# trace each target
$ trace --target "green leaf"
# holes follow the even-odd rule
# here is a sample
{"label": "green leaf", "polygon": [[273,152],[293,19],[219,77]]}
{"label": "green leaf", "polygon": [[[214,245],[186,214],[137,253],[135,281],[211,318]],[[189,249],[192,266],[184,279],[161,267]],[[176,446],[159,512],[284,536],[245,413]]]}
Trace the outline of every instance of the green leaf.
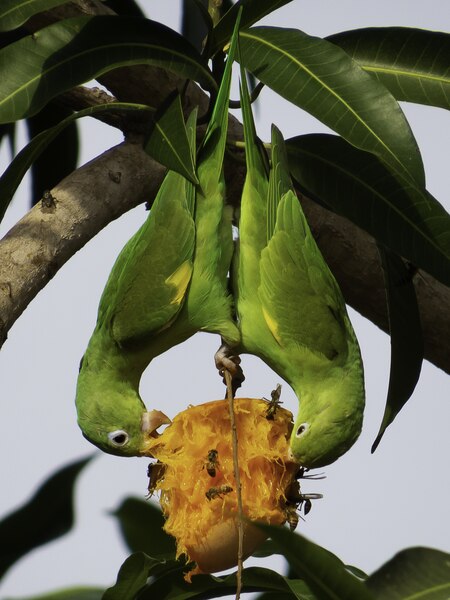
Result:
{"label": "green leaf", "polygon": [[372,446],[371,453],[375,451],[386,429],[394,420],[412,394],[419,378],[423,359],[424,348],[420,316],[413,280],[414,269],[409,268],[400,257],[379,245],[379,250],[382,261],[386,290],[391,344],[391,362],[388,392],[386,405],[380,429]]}
{"label": "green leaf", "polygon": [[425,186],[425,177],[420,153],[408,123],[396,101],[388,90],[367,73],[341,49],[325,40],[310,36],[298,30],[263,27],[257,27],[240,33],[242,61],[245,67],[264,83],[291,102],[313,115],[356,147],[374,154],[381,159],[402,183]]}
{"label": "green leaf", "polygon": [[397,99],[449,109],[450,105],[450,37],[448,33],[401,27],[381,27],[360,29],[342,32],[325,38],[345,50],[366,71],[378,79]]}
{"label": "green leaf", "polygon": [[22,598],[18,598],[16,597],[4,600],[102,600],[105,589],[89,587],[75,587],[77,588],[64,589],[37,596]]}
{"label": "green leaf", "polygon": [[141,552],[138,552],[128,557],[120,568],[117,578],[116,584],[112,587],[107,589],[103,596],[103,600],[115,600],[134,599],[139,591],[145,586],[147,579],[152,568],[155,568],[159,561],[152,558]]}
{"label": "green leaf", "polygon": [[[184,580],[182,569],[181,571],[166,573],[160,577],[155,577],[139,595],[139,600],[153,600],[157,598],[164,598],[164,600],[183,600],[196,599],[201,600],[214,599],[225,595],[232,594],[236,591],[236,572],[220,578],[212,575],[197,575],[192,578],[192,583],[188,583]],[[280,594],[280,598],[290,598],[302,600],[312,600],[312,596],[304,582],[297,580],[290,580],[269,569],[252,567],[243,570],[243,592],[249,592],[266,591]]]}
{"label": "green leaf", "polygon": [[279,8],[291,2],[293,0],[239,0],[233,6],[221,19],[212,32],[206,50],[207,56],[212,56],[227,45],[230,40],[239,10],[242,6],[243,10],[240,25],[241,29],[247,28]]}
{"label": "green leaf", "polygon": [[0,8],[0,31],[6,31],[14,29],[26,22],[29,18],[36,14],[67,2],[67,0],[2,0],[2,4]]}
{"label": "green leaf", "polygon": [[[77,124],[71,121],[45,149],[39,157],[33,162],[31,171],[32,175],[32,205],[36,204],[42,197],[45,190],[50,190],[65,177],[75,170],[78,158],[79,142]],[[73,113],[64,107],[48,105],[38,113],[26,121],[30,139],[42,132],[56,125]]]}
{"label": "green leaf", "polygon": [[171,100],[167,107],[166,104],[155,116],[155,124],[150,134],[145,143],[144,149],[150,155],[154,157],[158,156],[157,160],[165,165],[169,165],[172,170],[176,171],[192,182],[195,185],[199,183],[195,172],[194,159],[191,150],[183,114],[180,95],[176,94],[175,98]]}
{"label": "green leaf", "polygon": [[325,134],[313,134],[287,139],[287,144],[291,173],[305,193],[322,201],[336,212],[345,216],[372,235],[385,246],[431,274],[445,284],[450,285],[450,216],[440,204],[427,192],[416,185],[403,188],[379,160],[371,154],[360,151],[337,136]]}
{"label": "green leaf", "polygon": [[65,20],[51,25],[0,50],[0,68],[2,83],[0,90],[0,122],[14,121],[34,114],[53,98],[64,91],[120,66],[146,64],[164,68],[180,76],[197,81],[209,90],[216,89],[215,81],[205,61],[187,41],[174,31],[164,25],[145,19],[130,17],[102,16],[87,17],[83,16]]}
{"label": "green leaf", "polygon": [[348,572],[344,564],[333,554],[303,537],[293,533],[282,527],[275,527],[255,522],[254,525],[265,531],[280,548],[291,566],[306,583],[318,600],[373,600],[373,596],[367,589],[364,584]]}
{"label": "green leaf", "polygon": [[37,491],[31,499],[23,506],[3,519],[0,523],[0,538],[2,542],[0,548],[0,578],[18,560],[31,550],[64,535],[71,529],[74,521],[73,504],[73,494],[76,478],[92,457],[88,457],[73,463],[63,468],[50,477]]}
{"label": "green leaf", "polygon": [[112,513],[119,521],[122,535],[127,545],[131,552],[143,552],[152,557],[162,559],[175,559],[176,551],[176,546],[174,538],[168,535],[163,529],[165,520],[160,509],[153,503],[144,501],[134,498],[127,498],[122,503],[117,510]]}
{"label": "green leaf", "polygon": [[[92,116],[106,112],[119,113],[123,111],[154,112],[151,107],[139,104],[114,102],[87,108],[71,115],[53,127],[37,135],[13,160],[0,178],[0,222],[17,188],[28,169],[47,147],[73,120],[86,116]],[[178,149],[179,139],[179,132],[169,130],[171,125],[169,120],[169,129],[164,131],[165,124],[158,123],[159,130],[169,142],[165,145],[150,147],[150,152],[155,160],[165,165],[168,169],[177,170],[181,168],[183,176],[191,166],[180,162],[180,158],[185,159],[185,149]],[[173,149],[173,153],[168,151],[168,145]],[[189,161],[193,162],[191,155]],[[172,136],[176,135],[177,139]]]}
{"label": "green leaf", "polygon": [[182,17],[181,34],[201,53],[203,44],[207,35],[212,28],[212,21],[208,12],[207,6],[208,4],[207,0],[183,0],[182,5]]}
{"label": "green leaf", "polygon": [[447,600],[450,596],[450,555],[439,550],[421,547],[416,547],[401,551],[368,578],[366,584],[376,599],[383,600]]}

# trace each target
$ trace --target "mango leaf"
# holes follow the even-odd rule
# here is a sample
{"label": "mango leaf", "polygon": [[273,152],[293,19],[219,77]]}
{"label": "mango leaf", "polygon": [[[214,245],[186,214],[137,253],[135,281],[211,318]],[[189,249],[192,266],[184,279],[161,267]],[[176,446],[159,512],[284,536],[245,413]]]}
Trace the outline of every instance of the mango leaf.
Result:
{"label": "mango leaf", "polygon": [[370,593],[361,581],[348,572],[344,564],[333,554],[303,537],[298,534],[294,534],[283,527],[276,527],[254,522],[256,526],[262,529],[279,546],[290,565],[304,581],[318,600],[339,600],[345,598],[345,600],[374,600],[374,596]]}
{"label": "mango leaf", "polygon": [[379,443],[386,429],[392,422],[411,396],[419,379],[423,358],[423,338],[419,310],[413,280],[414,268],[411,272],[400,257],[379,245],[379,250],[382,261],[386,289],[391,343],[391,360],[388,392],[386,405],[380,429],[371,449],[373,454]]}
{"label": "mango leaf", "polygon": [[355,146],[378,156],[400,181],[408,185],[414,184],[424,188],[425,179],[423,166],[419,150],[408,123],[398,104],[388,90],[367,73],[340,48],[325,40],[307,35],[299,30],[263,27],[257,27],[240,33],[241,54],[243,65],[260,80],[289,101],[310,113]]}
{"label": "mango leaf", "polygon": [[[42,197],[43,191],[52,189],[56,184],[73,171],[77,166],[79,143],[77,124],[72,120],[44,150],[40,156],[36,158],[31,166],[32,182],[32,205],[36,204]],[[30,139],[44,131],[54,126],[72,114],[70,110],[60,106],[47,105],[40,112],[26,120]]]}
{"label": "mango leaf", "polygon": [[421,547],[416,547],[401,551],[368,578],[366,584],[376,599],[383,600],[447,600],[450,596],[450,554],[434,549]]}
{"label": "mango leaf", "polygon": [[450,48],[450,37],[449,33],[402,27],[381,27],[360,29],[342,32],[327,37],[326,39],[345,50],[363,69],[371,74],[388,89],[396,99],[450,109],[450,68],[449,64]]}
{"label": "mango leaf", "polygon": [[289,162],[292,175],[305,193],[323,202],[336,212],[345,216],[372,235],[381,243],[417,266],[427,271],[445,284],[450,285],[450,216],[440,204],[427,192],[416,185],[403,188],[381,162],[371,154],[360,151],[337,136],[325,134],[311,134],[287,140]]}
{"label": "mango leaf", "polygon": [[221,19],[212,32],[207,44],[206,51],[206,56],[212,56],[217,52],[225,47],[230,41],[236,19],[240,8],[243,7],[241,19],[241,29],[247,28],[279,8],[291,2],[293,0],[239,0],[233,6]]}
{"label": "mango leaf", "polygon": [[0,578],[18,560],[32,549],[49,542],[65,534],[72,528],[74,520],[73,503],[73,492],[77,476],[92,458],[92,456],[73,463],[56,472],[41,486],[30,500],[20,508],[9,515],[0,522],[0,538],[2,542],[0,548]]}
{"label": "mango leaf", "polygon": [[164,68],[180,76],[197,81],[209,90],[216,89],[216,83],[206,63],[194,48],[176,32],[161,24],[141,18],[108,16],[82,17],[69,19],[53,24],[0,50],[0,71],[2,75],[2,84],[0,88],[0,122],[9,122],[24,118],[36,113],[53,98],[64,91],[98,76],[119,66],[147,64]]}
{"label": "mango leaf", "polygon": [[37,596],[22,598],[18,598],[16,597],[3,600],[102,600],[104,592],[104,589],[91,587],[75,587],[77,588],[64,589]]}
{"label": "mango leaf", "polygon": [[103,600],[115,600],[134,599],[138,593],[145,585],[150,573],[155,567],[159,566],[159,561],[148,556],[142,552],[138,552],[128,557],[121,567],[118,574],[116,584],[112,587],[108,588],[104,594]]}
{"label": "mango leaf", "polygon": [[188,138],[180,96],[178,93],[170,102],[167,106],[162,107],[155,115],[155,123],[153,128],[145,143],[144,148],[147,153],[154,157],[158,156],[157,161],[165,165],[171,165],[171,169],[179,173],[191,181],[194,185],[198,184],[198,180],[195,171],[194,159],[191,150]]}
{"label": "mango leaf", "polygon": [[[114,102],[87,108],[74,113],[53,127],[39,134],[26,146],[20,152],[10,164],[0,178],[0,222],[17,188],[28,169],[60,132],[76,119],[86,116],[91,116],[106,112],[136,111],[153,113],[153,109],[148,106],[139,104]],[[189,174],[191,179],[196,177],[192,165],[192,158],[190,154],[187,156],[184,149],[179,150],[180,131],[164,130],[165,124],[158,123],[159,128],[169,142],[163,146],[154,145],[151,149],[152,157],[169,169],[181,170],[183,175]],[[189,162],[183,163],[184,158]],[[173,139],[173,135],[178,136]]]}
{"label": "mango leaf", "polygon": [[[183,600],[196,599],[201,600],[214,599],[229,594],[234,594],[236,590],[236,573],[221,577],[217,577],[210,575],[197,575],[192,579],[192,583],[188,583],[184,580],[182,570],[176,573],[172,572],[166,573],[162,576],[154,578],[139,595],[139,600],[153,600],[157,598],[164,598],[164,600]],[[267,591],[276,593],[279,598],[289,598],[301,600],[313,600],[311,593],[303,581],[297,580],[290,580],[269,569],[254,567],[243,569],[243,592]]]}
{"label": "mango leaf", "polygon": [[6,31],[14,29],[26,22],[29,18],[38,13],[52,8],[59,5],[64,4],[67,0],[3,0],[0,9],[0,31]]}
{"label": "mango leaf", "polygon": [[203,44],[207,35],[212,28],[213,24],[207,8],[208,4],[207,0],[183,0],[182,5],[182,17],[181,32],[184,37],[195,47],[198,52],[202,51]]}
{"label": "mango leaf", "polygon": [[160,509],[152,502],[147,502],[134,498],[127,498],[122,503],[117,510],[112,513],[118,520],[124,540],[131,552],[143,552],[152,557],[162,559],[175,559],[176,549],[175,539],[163,531],[165,520]]}

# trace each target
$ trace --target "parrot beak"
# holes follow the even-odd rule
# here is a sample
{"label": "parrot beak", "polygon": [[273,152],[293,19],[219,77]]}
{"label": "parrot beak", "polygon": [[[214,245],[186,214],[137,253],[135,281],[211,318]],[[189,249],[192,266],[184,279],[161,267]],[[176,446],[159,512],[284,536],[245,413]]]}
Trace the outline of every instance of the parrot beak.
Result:
{"label": "parrot beak", "polygon": [[156,430],[163,424],[170,424],[171,422],[170,418],[162,412],[158,410],[152,410],[143,413],[141,424],[141,429],[143,433],[149,436],[154,437],[158,437],[159,435]]}

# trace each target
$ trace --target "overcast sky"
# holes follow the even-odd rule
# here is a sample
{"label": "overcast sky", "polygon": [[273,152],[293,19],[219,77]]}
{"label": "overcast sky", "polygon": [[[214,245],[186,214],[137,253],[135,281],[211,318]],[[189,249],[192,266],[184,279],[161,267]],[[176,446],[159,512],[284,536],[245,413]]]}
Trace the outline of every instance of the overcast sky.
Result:
{"label": "overcast sky", "polygon": [[[323,492],[324,499],[315,503],[305,523],[301,521],[297,530],[338,555],[342,560],[371,572],[404,547],[422,545],[449,550],[450,529],[448,521],[449,483],[448,467],[450,378],[426,361],[414,396],[388,431],[374,456],[369,451],[382,418],[389,374],[389,338],[368,321],[349,310],[361,347],[365,366],[367,403],[363,433],[353,448],[336,463],[325,469],[326,480],[304,484],[304,491]],[[7,514],[30,496],[38,485],[54,470],[96,450],[82,437],[76,422],[74,399],[78,365],[94,326],[99,298],[117,253],[148,215],[141,206],[110,225],[65,265],[14,326],[0,356],[2,442],[0,516]],[[97,458],[81,475],[76,493],[77,521],[75,530],[65,537],[28,555],[9,572],[0,588],[0,597],[27,595],[76,584],[111,585],[127,553],[113,518],[108,514],[128,495],[144,498],[147,484],[145,459],[121,459],[97,452]],[[401,25],[449,31],[450,5],[447,0],[379,0],[375,2],[318,0],[314,3],[296,0],[265,21],[272,25],[295,27],[318,36],[360,27]],[[213,355],[219,344],[219,338],[202,333],[154,361],[144,375],[140,391],[148,407],[163,409],[170,417],[191,404],[223,397],[224,389],[214,367]],[[430,191],[449,210],[448,174],[450,154],[450,113],[436,108],[403,105],[422,152]],[[261,93],[257,126],[261,138],[268,140],[271,122],[276,122],[286,137],[327,129],[266,89]],[[120,133],[92,120],[83,120],[81,164],[122,140]],[[266,398],[280,379],[257,359],[244,356],[243,365],[247,378],[241,395]],[[178,1],[141,2],[154,18],[178,29]],[[21,188],[1,227],[2,234],[27,211],[27,182]],[[281,395],[285,406],[295,413],[297,400],[286,384]],[[2,172],[9,158],[5,147],[1,149],[0,162]],[[273,568],[274,560],[257,562]]]}

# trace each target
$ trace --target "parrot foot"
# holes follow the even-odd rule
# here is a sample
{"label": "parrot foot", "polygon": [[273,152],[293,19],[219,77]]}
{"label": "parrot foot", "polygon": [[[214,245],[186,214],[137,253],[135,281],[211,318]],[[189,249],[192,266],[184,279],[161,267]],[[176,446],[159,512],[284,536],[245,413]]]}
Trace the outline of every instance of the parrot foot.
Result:
{"label": "parrot foot", "polygon": [[232,354],[232,349],[225,343],[223,343],[215,354],[215,363],[220,375],[223,377],[224,384],[226,384],[224,373],[226,369],[231,374],[232,380],[232,385],[233,397],[236,391],[242,384],[245,379],[243,371],[240,365],[241,361],[240,356]]}

